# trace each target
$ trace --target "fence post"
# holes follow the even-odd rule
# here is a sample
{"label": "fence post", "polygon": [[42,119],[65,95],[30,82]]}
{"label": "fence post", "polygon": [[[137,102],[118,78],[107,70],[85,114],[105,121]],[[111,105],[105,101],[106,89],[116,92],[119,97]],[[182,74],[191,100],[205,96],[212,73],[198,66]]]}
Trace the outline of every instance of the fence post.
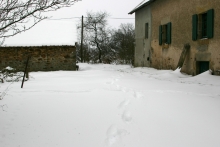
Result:
{"label": "fence post", "polygon": [[28,56],[25,69],[22,82],[21,88],[23,88],[23,85],[25,78],[27,70],[29,60],[30,56]]}

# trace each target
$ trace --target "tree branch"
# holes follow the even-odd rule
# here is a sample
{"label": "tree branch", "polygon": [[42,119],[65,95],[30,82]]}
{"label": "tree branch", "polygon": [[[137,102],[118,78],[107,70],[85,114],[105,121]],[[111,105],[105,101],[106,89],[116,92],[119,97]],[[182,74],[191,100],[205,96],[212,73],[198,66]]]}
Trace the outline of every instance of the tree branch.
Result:
{"label": "tree branch", "polygon": [[[75,2],[78,2],[78,0],[25,0],[27,1],[21,0],[0,0],[0,38],[3,39],[10,37],[30,29],[43,20],[47,18],[42,15],[43,12],[54,11],[59,9],[63,7],[68,7],[72,6]],[[27,22],[31,22],[32,24],[28,27]]]}

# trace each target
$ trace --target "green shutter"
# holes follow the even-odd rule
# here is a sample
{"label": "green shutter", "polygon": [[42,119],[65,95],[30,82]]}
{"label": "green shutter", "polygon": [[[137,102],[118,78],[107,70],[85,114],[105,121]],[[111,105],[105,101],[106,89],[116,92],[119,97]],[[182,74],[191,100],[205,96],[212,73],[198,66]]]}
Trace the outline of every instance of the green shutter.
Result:
{"label": "green shutter", "polygon": [[159,28],[159,45],[162,45],[162,25],[160,25]]}
{"label": "green shutter", "polygon": [[171,28],[172,26],[170,21],[167,25],[167,43],[170,44],[171,44]]}
{"label": "green shutter", "polygon": [[198,16],[199,15],[195,14],[192,16],[192,40],[196,41],[197,39],[198,25]]}
{"label": "green shutter", "polygon": [[209,11],[208,9],[207,16],[207,37],[209,38],[213,38],[214,23],[214,11],[215,10],[211,9]]}

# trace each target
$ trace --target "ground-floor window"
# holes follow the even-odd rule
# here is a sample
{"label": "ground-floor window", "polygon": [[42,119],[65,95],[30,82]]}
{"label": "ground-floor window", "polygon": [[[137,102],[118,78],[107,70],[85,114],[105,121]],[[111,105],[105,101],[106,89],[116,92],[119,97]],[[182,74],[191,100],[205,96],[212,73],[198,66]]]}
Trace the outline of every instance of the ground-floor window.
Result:
{"label": "ground-floor window", "polygon": [[171,44],[171,22],[168,23],[163,25],[160,25],[159,28],[159,45],[167,44]]}

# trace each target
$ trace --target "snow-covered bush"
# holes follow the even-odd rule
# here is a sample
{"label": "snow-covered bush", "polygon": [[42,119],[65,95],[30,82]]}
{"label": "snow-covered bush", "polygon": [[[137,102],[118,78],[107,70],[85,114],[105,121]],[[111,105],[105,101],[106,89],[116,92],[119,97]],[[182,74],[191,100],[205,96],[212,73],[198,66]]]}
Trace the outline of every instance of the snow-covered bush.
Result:
{"label": "snow-covered bush", "polygon": [[23,74],[22,72],[16,72],[16,69],[13,68],[8,66],[9,67],[3,68],[0,72],[0,82],[4,83],[4,81],[9,82],[16,82],[20,80],[22,78]]}

